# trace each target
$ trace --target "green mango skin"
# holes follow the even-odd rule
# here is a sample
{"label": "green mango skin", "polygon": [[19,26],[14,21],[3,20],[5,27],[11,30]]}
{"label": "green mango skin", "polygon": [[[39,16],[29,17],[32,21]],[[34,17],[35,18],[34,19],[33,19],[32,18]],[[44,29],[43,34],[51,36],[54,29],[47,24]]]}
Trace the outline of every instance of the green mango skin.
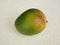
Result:
{"label": "green mango skin", "polygon": [[[16,21],[15,21],[15,27],[16,27],[16,29],[21,33],[25,35],[34,35],[37,34],[40,32],[46,27],[46,17],[43,12],[37,9],[28,9],[27,11],[24,12],[16,19]],[[35,23],[35,22],[37,22]],[[36,20],[36,21],[35,20]],[[37,21],[38,20],[38,21]],[[38,24],[37,24],[38,23]]]}

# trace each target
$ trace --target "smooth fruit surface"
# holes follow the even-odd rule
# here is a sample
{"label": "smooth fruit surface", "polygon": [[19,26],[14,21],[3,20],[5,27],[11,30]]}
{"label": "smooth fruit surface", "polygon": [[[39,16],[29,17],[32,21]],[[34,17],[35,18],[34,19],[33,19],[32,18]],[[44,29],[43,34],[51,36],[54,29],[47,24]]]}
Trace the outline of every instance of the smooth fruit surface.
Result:
{"label": "smooth fruit surface", "polygon": [[38,33],[42,31],[46,26],[46,17],[43,12],[37,9],[29,9],[23,13],[16,19],[15,24],[16,29],[21,33],[25,35],[33,35]]}

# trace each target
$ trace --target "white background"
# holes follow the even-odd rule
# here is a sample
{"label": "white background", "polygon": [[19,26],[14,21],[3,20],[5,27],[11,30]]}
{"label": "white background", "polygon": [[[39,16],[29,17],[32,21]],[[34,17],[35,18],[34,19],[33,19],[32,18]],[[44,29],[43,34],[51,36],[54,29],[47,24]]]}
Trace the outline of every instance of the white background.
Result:
{"label": "white background", "polygon": [[[60,45],[60,0],[0,0],[0,45]],[[31,8],[36,8],[43,11],[45,14],[47,18],[48,22],[48,23],[45,29],[43,29],[45,30],[40,33],[36,35],[32,36],[25,36],[19,33],[15,28],[14,23],[17,17],[26,10]]]}

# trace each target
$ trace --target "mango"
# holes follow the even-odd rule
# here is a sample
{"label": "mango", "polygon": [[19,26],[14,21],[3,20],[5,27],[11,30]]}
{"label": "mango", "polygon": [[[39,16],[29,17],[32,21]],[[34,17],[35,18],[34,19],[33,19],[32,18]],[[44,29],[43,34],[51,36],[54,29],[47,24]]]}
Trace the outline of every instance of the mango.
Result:
{"label": "mango", "polygon": [[29,9],[25,11],[16,19],[15,24],[16,29],[21,33],[25,35],[34,35],[40,33],[42,30],[43,32],[43,30],[46,26],[47,21],[46,18],[46,17],[44,13],[38,9],[32,8],[33,9]]}

